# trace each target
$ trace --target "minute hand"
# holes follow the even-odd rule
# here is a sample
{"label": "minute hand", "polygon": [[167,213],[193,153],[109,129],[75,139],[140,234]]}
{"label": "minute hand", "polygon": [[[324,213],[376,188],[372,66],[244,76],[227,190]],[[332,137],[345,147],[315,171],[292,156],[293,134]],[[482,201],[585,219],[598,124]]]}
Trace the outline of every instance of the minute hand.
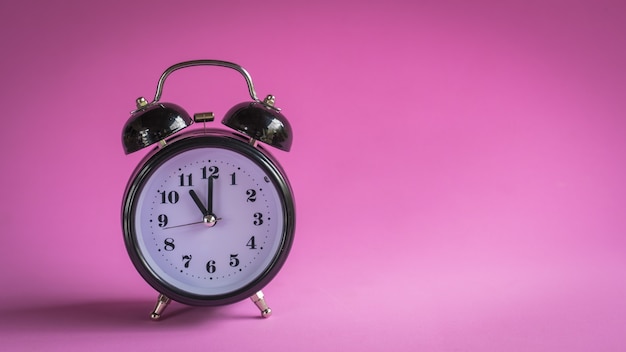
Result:
{"label": "minute hand", "polygon": [[208,187],[207,206],[205,215],[213,215],[213,183],[214,177],[210,176],[208,178]]}

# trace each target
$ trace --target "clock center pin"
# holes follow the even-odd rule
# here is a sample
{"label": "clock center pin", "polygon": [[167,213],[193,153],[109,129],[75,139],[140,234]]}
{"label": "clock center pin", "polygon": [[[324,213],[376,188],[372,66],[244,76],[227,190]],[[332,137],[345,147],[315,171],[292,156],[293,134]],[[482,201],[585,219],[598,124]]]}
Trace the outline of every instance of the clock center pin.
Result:
{"label": "clock center pin", "polygon": [[208,214],[203,217],[203,222],[206,226],[211,227],[216,226],[214,225],[218,222],[216,221],[221,219],[218,218],[214,216],[216,215],[211,214]]}

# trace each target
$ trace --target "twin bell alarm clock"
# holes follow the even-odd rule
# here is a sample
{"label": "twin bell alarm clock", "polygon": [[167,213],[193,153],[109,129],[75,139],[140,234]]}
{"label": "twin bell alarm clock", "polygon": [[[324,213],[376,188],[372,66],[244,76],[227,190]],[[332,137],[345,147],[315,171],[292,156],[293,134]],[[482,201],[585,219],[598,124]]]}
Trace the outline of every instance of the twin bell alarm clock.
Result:
{"label": "twin bell alarm clock", "polygon": [[[126,249],[134,266],[146,282],[160,294],[150,317],[157,321],[171,300],[193,306],[212,306],[229,304],[250,298],[266,318],[272,314],[261,290],[276,276],[286,260],[294,239],[295,214],[293,193],[284,171],[267,149],[274,148],[289,152],[292,142],[292,128],[270,94],[263,100],[258,99],[248,72],[240,66],[230,62],[214,60],[198,60],[179,63],[170,67],[161,75],[154,100],[149,102],[144,98],[136,99],[137,106],[123,128],[122,141],[125,153],[129,154],[148,147],[153,148],[134,170],[124,193],[122,209],[122,225]],[[227,112],[221,123],[229,129],[210,128],[214,118],[213,113],[197,113],[192,117],[179,105],[160,101],[165,80],[173,71],[194,66],[217,66],[236,70],[245,78],[251,100],[236,105]],[[188,128],[195,123],[202,123],[204,128]]]}

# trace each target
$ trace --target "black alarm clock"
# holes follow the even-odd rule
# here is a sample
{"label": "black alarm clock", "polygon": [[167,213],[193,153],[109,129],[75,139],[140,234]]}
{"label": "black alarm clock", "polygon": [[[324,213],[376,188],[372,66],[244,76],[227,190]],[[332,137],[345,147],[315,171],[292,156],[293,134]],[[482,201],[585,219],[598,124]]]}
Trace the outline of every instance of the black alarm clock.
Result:
{"label": "black alarm clock", "polygon": [[[293,242],[295,226],[295,212],[293,192],[283,169],[267,150],[267,146],[289,152],[292,142],[292,128],[275,104],[275,98],[271,95],[262,100],[257,99],[250,75],[240,66],[230,62],[214,60],[197,60],[179,63],[168,68],[160,78],[154,100],[150,103],[144,98],[137,99],[137,107],[125,124],[122,135],[124,151],[128,154],[150,146],[154,147],[139,164],[128,181],[123,200],[122,221],[125,244],[132,263],[147,283],[160,293],[151,319],[159,319],[171,299],[187,305],[210,306],[230,304],[250,297],[265,318],[272,315],[261,290],[272,280],[284,264]],[[241,73],[246,80],[252,101],[240,103],[228,111],[221,122],[230,130],[206,127],[213,121],[213,113],[195,114],[193,118],[177,104],[159,102],[166,77],[178,69],[200,65],[219,66],[233,69]],[[183,130],[195,123],[203,123],[203,128]]]}

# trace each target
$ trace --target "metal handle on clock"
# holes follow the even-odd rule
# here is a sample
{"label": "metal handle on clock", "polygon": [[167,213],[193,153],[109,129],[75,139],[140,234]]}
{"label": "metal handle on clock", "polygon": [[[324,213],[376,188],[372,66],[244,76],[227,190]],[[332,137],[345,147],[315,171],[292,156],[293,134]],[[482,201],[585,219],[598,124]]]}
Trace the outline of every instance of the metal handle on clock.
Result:
{"label": "metal handle on clock", "polygon": [[247,83],[249,93],[252,99],[257,102],[261,102],[260,101],[255,92],[251,77],[247,71],[242,67],[234,63],[220,60],[194,60],[178,63],[171,66],[164,71],[159,80],[156,93],[152,103],[158,102],[160,100],[166,78],[173,72],[179,69],[196,66],[218,66],[230,68],[235,70],[242,74]]}

